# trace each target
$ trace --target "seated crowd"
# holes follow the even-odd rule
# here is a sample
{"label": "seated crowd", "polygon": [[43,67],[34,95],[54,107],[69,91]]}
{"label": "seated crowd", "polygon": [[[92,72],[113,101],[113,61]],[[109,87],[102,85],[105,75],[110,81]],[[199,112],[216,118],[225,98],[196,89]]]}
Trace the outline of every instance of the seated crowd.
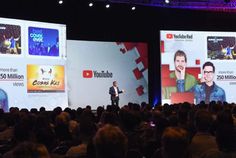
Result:
{"label": "seated crowd", "polygon": [[58,107],[51,111],[47,111],[42,107],[39,111],[36,109],[29,110],[25,109],[11,108],[9,113],[0,112],[0,158],[99,158],[232,158],[236,157],[236,104],[231,104],[212,101],[208,105],[203,102],[197,105],[193,105],[186,102],[178,104],[152,107],[144,102],[140,105],[139,104],[129,103],[120,108],[116,106],[109,105],[105,108],[100,106],[94,112],[89,105],[85,108],[79,108],[76,110],[68,108],[64,109]]}

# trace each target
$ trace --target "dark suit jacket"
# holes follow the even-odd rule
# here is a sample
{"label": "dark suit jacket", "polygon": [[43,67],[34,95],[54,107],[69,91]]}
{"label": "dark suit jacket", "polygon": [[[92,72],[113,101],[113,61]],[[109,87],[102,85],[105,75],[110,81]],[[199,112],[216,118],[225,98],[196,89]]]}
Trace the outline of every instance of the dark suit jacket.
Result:
{"label": "dark suit jacket", "polygon": [[115,90],[113,86],[111,88],[110,86],[109,93],[111,96],[111,100],[117,100],[118,99],[119,101],[119,94],[123,92],[122,91],[121,92],[117,86],[118,95],[116,98],[115,93],[116,95]]}

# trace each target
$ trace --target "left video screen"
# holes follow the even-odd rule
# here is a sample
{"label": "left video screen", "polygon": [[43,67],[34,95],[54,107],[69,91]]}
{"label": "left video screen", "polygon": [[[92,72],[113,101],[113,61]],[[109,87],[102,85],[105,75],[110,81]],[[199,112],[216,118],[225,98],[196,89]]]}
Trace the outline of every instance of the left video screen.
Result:
{"label": "left video screen", "polygon": [[57,106],[68,107],[68,102],[66,74],[66,25],[59,24],[25,20],[5,18],[0,18],[0,93],[1,94],[0,101],[0,108],[7,112],[10,107],[15,107],[31,109],[32,108],[39,108],[43,106],[48,110],[51,110]]}

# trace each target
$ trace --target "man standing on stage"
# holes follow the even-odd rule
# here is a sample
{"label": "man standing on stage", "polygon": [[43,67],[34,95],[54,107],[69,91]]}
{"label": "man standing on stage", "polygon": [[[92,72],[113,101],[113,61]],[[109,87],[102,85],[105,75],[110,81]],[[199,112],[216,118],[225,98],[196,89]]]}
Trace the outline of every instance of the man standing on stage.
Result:
{"label": "man standing on stage", "polygon": [[117,85],[117,82],[115,81],[114,80],[113,85],[111,88],[110,86],[109,93],[111,96],[111,104],[114,105],[119,106],[119,94],[124,92],[124,90],[122,90],[120,91]]}

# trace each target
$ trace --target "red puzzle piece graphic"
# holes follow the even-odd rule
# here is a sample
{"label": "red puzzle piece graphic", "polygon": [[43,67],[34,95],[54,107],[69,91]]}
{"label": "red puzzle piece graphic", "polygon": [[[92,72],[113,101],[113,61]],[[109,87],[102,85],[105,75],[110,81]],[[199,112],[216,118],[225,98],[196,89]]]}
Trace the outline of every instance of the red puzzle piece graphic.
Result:
{"label": "red puzzle piece graphic", "polygon": [[141,71],[140,72],[138,68],[135,68],[133,71],[134,74],[137,80],[138,80],[143,77],[143,75]]}
{"label": "red puzzle piece graphic", "polygon": [[161,73],[162,78],[169,78],[170,71],[169,70],[169,65],[168,64],[165,64],[161,65],[161,70],[162,68]]}
{"label": "red puzzle piece graphic", "polygon": [[140,97],[143,93],[144,95],[144,88],[141,84],[140,86],[136,88],[137,93]]}
{"label": "red puzzle piece graphic", "polygon": [[184,102],[188,102],[193,104],[194,102],[194,93],[192,92],[172,92],[171,95],[171,104],[178,103],[180,103],[184,101]]}
{"label": "red puzzle piece graphic", "polygon": [[176,79],[167,77],[168,78],[162,78],[162,86],[165,87],[175,87],[176,85]]}

